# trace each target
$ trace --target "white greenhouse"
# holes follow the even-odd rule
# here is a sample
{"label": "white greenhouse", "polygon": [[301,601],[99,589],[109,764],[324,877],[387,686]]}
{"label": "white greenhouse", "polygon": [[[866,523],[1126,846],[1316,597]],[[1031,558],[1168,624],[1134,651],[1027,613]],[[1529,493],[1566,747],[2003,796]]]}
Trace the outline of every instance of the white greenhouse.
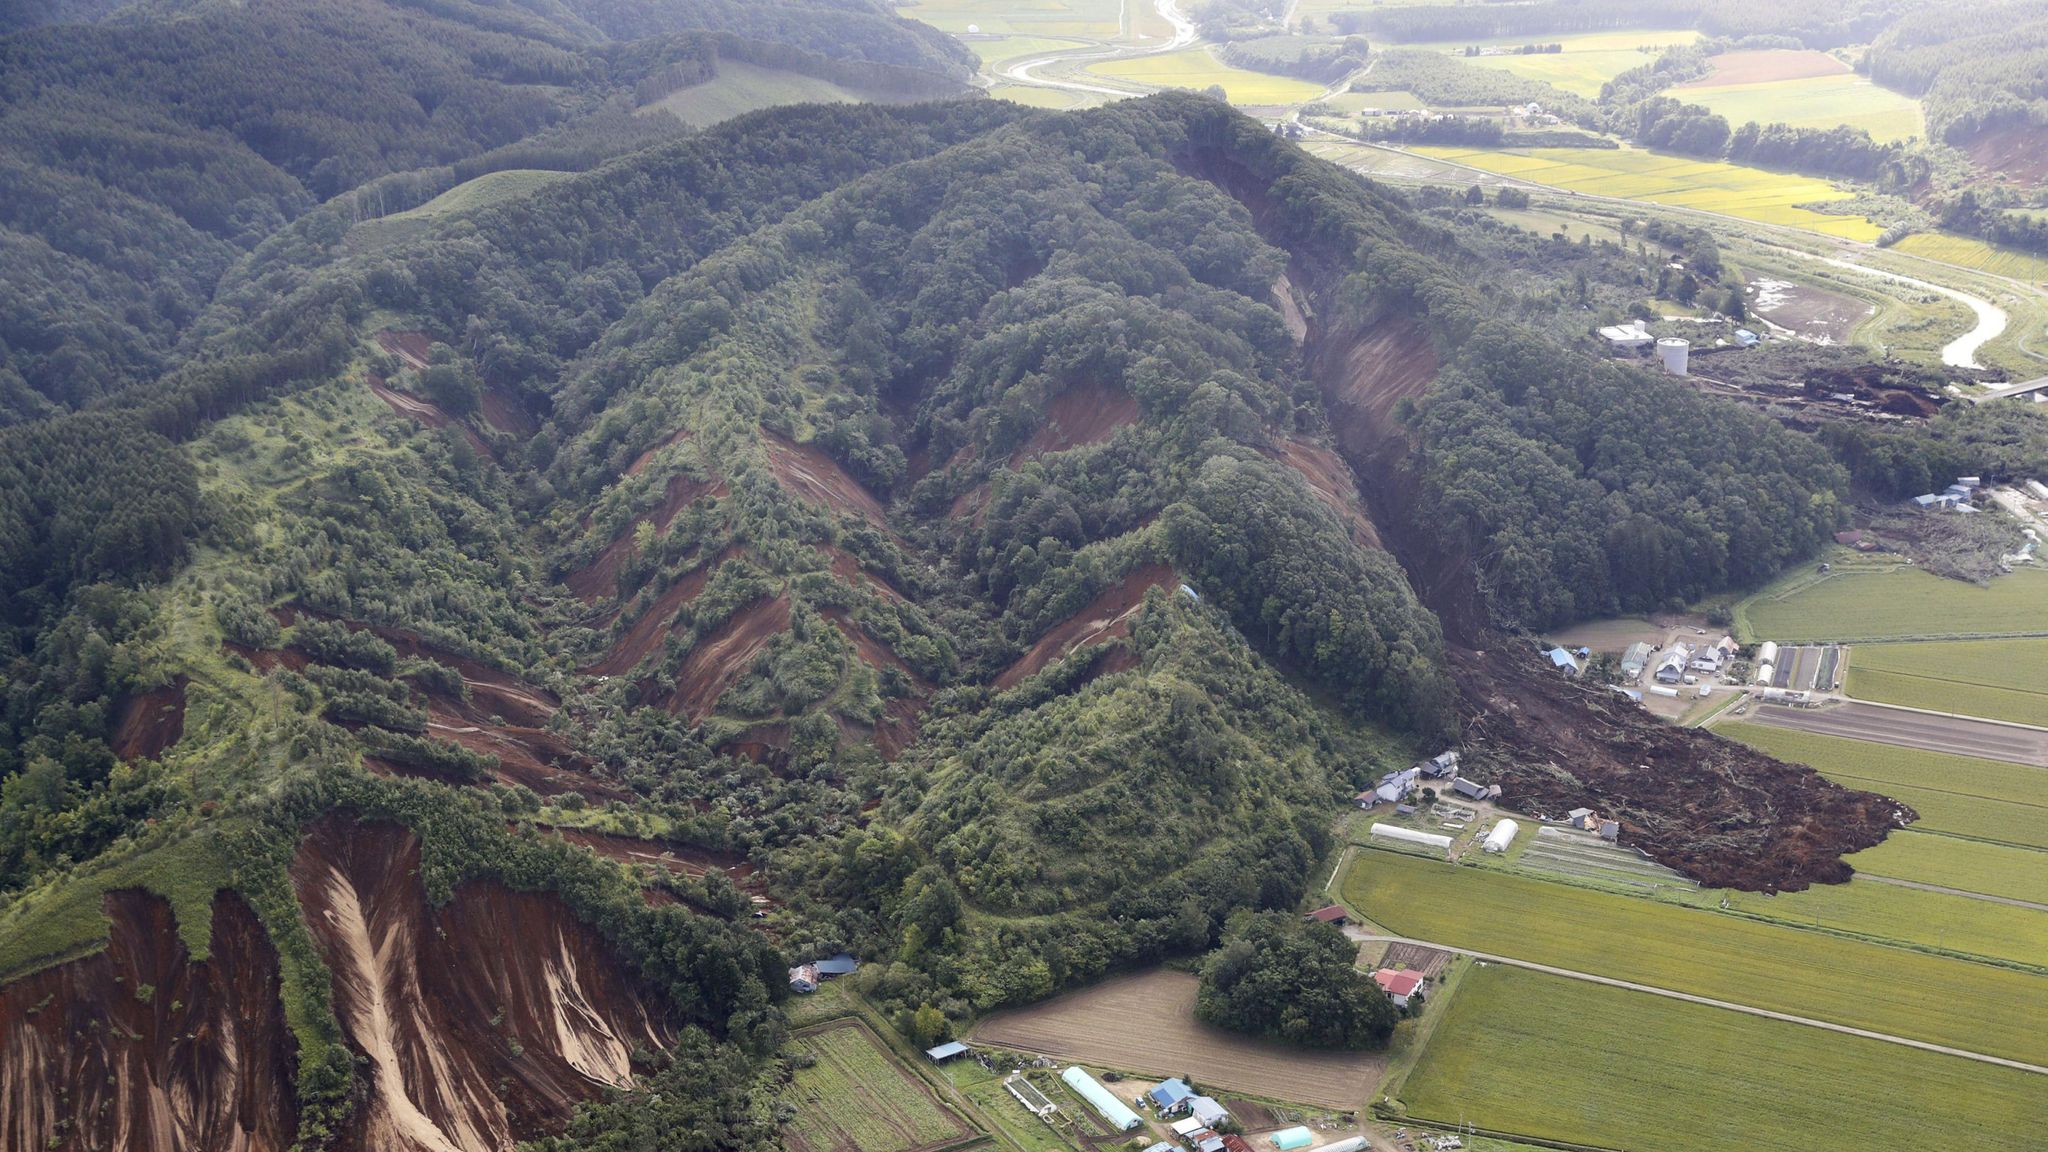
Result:
{"label": "white greenhouse", "polygon": [[1513,819],[1500,819],[1486,837],[1482,845],[1484,852],[1497,853],[1505,852],[1512,843],[1518,833],[1518,824]]}

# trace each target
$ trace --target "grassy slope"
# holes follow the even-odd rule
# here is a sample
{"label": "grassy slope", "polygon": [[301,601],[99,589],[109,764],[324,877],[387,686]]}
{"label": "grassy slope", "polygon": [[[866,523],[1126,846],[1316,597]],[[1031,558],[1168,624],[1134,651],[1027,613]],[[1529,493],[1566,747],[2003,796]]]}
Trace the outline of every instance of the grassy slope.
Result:
{"label": "grassy slope", "polygon": [[[1398,934],[1880,1031],[2037,1063],[2048,1063],[2048,1036],[2010,1011],[2010,1005],[2048,997],[2048,978],[1672,905],[1553,884],[1509,874],[1361,851],[1343,883],[1346,903]],[[1929,987],[1947,990],[1939,999],[1924,994]]]}
{"label": "grassy slope", "polygon": [[1662,998],[1519,970],[1493,967],[1472,972],[1452,999],[1422,1061],[1400,1092],[1412,1115],[1550,1139],[1650,1152],[1809,1152],[1816,1148],[1916,1147],[1938,1130],[1944,1143],[1991,1152],[2033,1148],[2040,1121],[2038,1076]]}
{"label": "grassy slope", "polygon": [[1036,0],[1028,5],[1009,0],[917,0],[896,5],[898,14],[958,34],[973,25],[983,33],[1003,35],[1074,36],[1108,39],[1120,34],[1119,13],[1123,5],[1117,0]]}
{"label": "grassy slope", "polygon": [[799,73],[728,60],[719,62],[718,75],[706,83],[677,90],[641,109],[642,113],[664,110],[691,126],[704,127],[762,108],[799,103],[860,103],[875,98],[857,89]]}

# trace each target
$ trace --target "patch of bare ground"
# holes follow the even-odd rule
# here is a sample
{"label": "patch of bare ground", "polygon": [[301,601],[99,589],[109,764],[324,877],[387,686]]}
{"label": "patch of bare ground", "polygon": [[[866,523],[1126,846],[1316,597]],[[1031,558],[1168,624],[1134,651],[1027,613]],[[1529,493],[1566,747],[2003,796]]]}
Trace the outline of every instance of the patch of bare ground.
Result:
{"label": "patch of bare ground", "polygon": [[333,1005],[365,1084],[340,1144],[364,1152],[449,1152],[499,1148],[560,1130],[576,1104],[630,1081],[630,1048],[665,1049],[671,1038],[660,1011],[639,993],[601,939],[552,896],[515,892],[493,882],[465,882],[443,908],[431,907],[419,874],[420,844],[409,831],[389,824],[360,824],[335,813],[312,825],[291,862],[291,879],[313,939],[332,975]]}
{"label": "patch of bare ground", "polygon": [[788,628],[791,610],[789,598],[780,595],[758,601],[740,610],[699,641],[684,658],[675,677],[675,688],[666,702],[667,710],[699,723],[714,710],[719,697],[740,676],[771,640]]}
{"label": "patch of bare ground", "polygon": [[654,445],[642,451],[625,470],[626,475],[638,475],[659,451],[689,438],[691,434],[688,429],[679,429]]}
{"label": "patch of bare ground", "polygon": [[1452,958],[1450,953],[1420,945],[1404,943],[1396,943],[1388,946],[1380,963],[1382,967],[1419,972],[1430,978],[1437,976],[1449,963]]}
{"label": "patch of bare ground", "polygon": [[538,423],[530,412],[515,398],[497,388],[486,388],[481,397],[480,412],[487,425],[495,431],[523,439],[530,438],[538,429]]}
{"label": "patch of bare ground", "polygon": [[638,666],[660,643],[676,613],[699,595],[719,566],[740,554],[737,549],[728,548],[662,591],[613,645],[602,660],[583,669],[587,675],[606,676],[623,675]]}
{"label": "patch of bare ground", "polygon": [[1279,459],[1303,478],[1313,494],[1347,525],[1355,542],[1365,547],[1379,549],[1379,535],[1359,496],[1357,485],[1348,465],[1331,449],[1291,436],[1283,442],[1277,454]]}
{"label": "patch of bare ground", "polygon": [[1047,404],[1044,419],[1033,436],[1010,456],[1008,463],[1012,469],[1031,459],[1073,448],[1108,441],[1119,428],[1136,422],[1140,411],[1136,399],[1121,389],[1096,383],[1075,385],[1054,397]]}
{"label": "patch of bare ground", "polygon": [[830,544],[820,544],[817,549],[828,558],[831,572],[851,586],[870,588],[887,599],[898,602],[904,602],[906,598],[883,578],[865,568],[858,558],[838,547]]}
{"label": "patch of bare ground", "polygon": [[1308,319],[1289,276],[1284,273],[1271,286],[1274,306],[1280,313],[1283,323],[1297,344],[1305,342],[1309,331]]}
{"label": "patch of bare ground", "polygon": [[209,959],[194,962],[181,941],[169,903],[154,894],[132,889],[108,893],[103,904],[109,923],[108,947],[97,954],[39,971],[0,990],[0,1146],[9,1149],[120,1149],[124,1152],[182,1152],[187,1149],[232,1149],[238,1152],[283,1152],[296,1139],[295,1043],[284,1017],[277,955],[256,916],[238,894],[224,890],[214,898]]}
{"label": "patch of bare ground", "polygon": [[813,444],[798,444],[778,434],[764,430],[763,439],[772,471],[784,489],[799,499],[840,514],[863,518],[887,530],[886,514],[880,501],[822,449]]}
{"label": "patch of bare ground", "polygon": [[186,702],[184,677],[179,676],[170,683],[130,698],[123,704],[110,745],[116,756],[123,760],[157,759],[182,737]]}
{"label": "patch of bare ground", "polygon": [[[677,876],[699,878],[714,870],[724,874],[759,907],[769,907],[777,903],[769,897],[754,865],[736,855],[583,829],[557,828],[546,832],[638,870],[658,869]],[[672,902],[674,898],[660,888],[649,888]]]}
{"label": "patch of bare ground", "polygon": [[415,371],[424,370],[429,364],[433,340],[427,333],[415,331],[402,331],[387,329],[379,332],[374,337],[375,341],[384,352],[397,358],[408,368]]}
{"label": "patch of bare ground", "polygon": [[1971,142],[1965,150],[1977,166],[2031,186],[2048,180],[2048,126],[2025,124],[1998,128],[1984,133]]}
{"label": "patch of bare ground", "polygon": [[668,480],[663,501],[651,514],[628,524],[591,563],[569,574],[563,583],[586,604],[616,595],[618,574],[634,552],[636,534],[641,523],[652,523],[657,531],[665,531],[683,509],[700,499],[722,499],[730,493],[723,480],[700,481],[679,473]]}
{"label": "patch of bare ground", "polygon": [[1727,52],[1711,57],[1709,73],[1705,77],[1675,86],[1680,90],[1813,78],[1850,72],[1849,66],[1827,53],[1814,50],[1765,49]]}
{"label": "patch of bare ground", "polygon": [[1076,613],[1044,634],[1021,656],[996,678],[997,688],[1011,689],[1071,652],[1128,636],[1130,618],[1138,610],[1148,589],[1176,582],[1171,565],[1155,563],[1133,570],[1097,596]]}
{"label": "patch of bare ground", "polygon": [[1465,698],[1464,749],[1469,761],[1486,769],[1472,774],[1503,785],[1506,801],[1521,811],[1554,818],[1582,805],[1614,816],[1621,825],[1621,842],[1705,885],[1763,892],[1802,890],[1815,883],[1845,883],[1854,871],[1841,857],[1879,844],[1909,810],[1884,796],[1842,788],[1807,768],[1787,764],[1702,730],[1668,726],[1608,689],[1558,676],[1528,646],[1505,640],[1498,651],[1452,650],[1451,667]]}
{"label": "patch of bare ground", "polygon": [[1101,1068],[1161,1076],[1190,1073],[1201,1083],[1276,1100],[1343,1110],[1363,1109],[1386,1069],[1383,1055],[1364,1052],[1324,1052],[1277,1045],[1204,1024],[1193,1017],[1198,980],[1185,973],[1156,970],[1110,980],[1033,1006],[989,1016],[972,1028],[971,1039],[980,1043],[1044,1054]]}
{"label": "patch of bare ground", "polygon": [[366,379],[372,392],[385,402],[393,411],[433,429],[456,428],[477,452],[486,456],[492,455],[489,447],[473,429],[450,416],[437,406],[419,397],[392,389],[377,375],[369,375]]}

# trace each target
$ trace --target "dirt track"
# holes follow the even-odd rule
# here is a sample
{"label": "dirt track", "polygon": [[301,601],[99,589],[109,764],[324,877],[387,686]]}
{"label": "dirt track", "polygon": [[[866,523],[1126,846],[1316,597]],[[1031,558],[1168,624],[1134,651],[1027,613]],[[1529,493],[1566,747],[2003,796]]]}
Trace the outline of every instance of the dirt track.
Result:
{"label": "dirt track", "polygon": [[1349,1110],[1365,1106],[1386,1067],[1382,1055],[1359,1052],[1313,1052],[1260,1042],[1204,1024],[1192,1017],[1197,981],[1192,975],[1158,970],[1105,982],[1035,1006],[992,1016],[973,1028],[974,1041],[1050,1055],[1095,1066],[1164,1076],[1188,1073],[1201,1082],[1272,1099]]}
{"label": "dirt track", "polygon": [[1749,719],[1765,725],[1925,750],[1980,757],[2048,769],[2048,731],[2005,725],[1975,719],[1850,703],[1818,709],[1785,708],[1764,706],[1754,709]]}

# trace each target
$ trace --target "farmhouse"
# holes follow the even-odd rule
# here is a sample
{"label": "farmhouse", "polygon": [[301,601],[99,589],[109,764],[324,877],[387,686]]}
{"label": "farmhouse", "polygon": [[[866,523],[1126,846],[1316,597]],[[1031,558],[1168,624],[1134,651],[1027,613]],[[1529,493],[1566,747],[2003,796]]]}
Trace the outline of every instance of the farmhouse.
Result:
{"label": "farmhouse", "polygon": [[1373,972],[1373,979],[1397,1007],[1406,1008],[1412,999],[1418,999],[1425,979],[1422,973],[1408,970],[1380,969]]}
{"label": "farmhouse", "polygon": [[815,962],[790,968],[788,971],[789,983],[792,990],[801,994],[807,994],[816,991],[822,979]]}
{"label": "farmhouse", "polygon": [[1186,1109],[1189,1100],[1193,1099],[1196,1093],[1183,1081],[1176,1076],[1161,1083],[1146,1094],[1162,1116],[1175,1114]]}
{"label": "farmhouse", "polygon": [[1347,911],[1340,905],[1330,905],[1306,914],[1306,920],[1342,926],[1347,922]]}
{"label": "farmhouse", "polygon": [[1657,661],[1653,679],[1662,684],[1675,684],[1682,681],[1692,654],[1691,649],[1683,644],[1673,644]]}
{"label": "farmhouse", "polygon": [[1703,646],[1695,652],[1688,666],[1694,671],[1715,674],[1719,673],[1726,658],[1726,653],[1717,646]]}
{"label": "farmhouse", "polygon": [[1373,790],[1358,793],[1355,797],[1358,807],[1368,809],[1383,803],[1400,803],[1414,788],[1422,770],[1419,766],[1386,774]]}
{"label": "farmhouse", "polygon": [[1629,647],[1624,653],[1620,661],[1620,667],[1624,677],[1632,681],[1638,679],[1646,668],[1655,650],[1647,642],[1637,642]]}
{"label": "farmhouse", "polygon": [[814,961],[788,969],[790,986],[793,991],[806,994],[815,991],[824,980],[850,974],[858,969],[858,961],[845,952],[833,957]]}
{"label": "farmhouse", "polygon": [[1212,1128],[1229,1120],[1229,1113],[1219,1102],[1208,1096],[1195,1096],[1188,1102],[1192,1118],[1197,1120]]}

